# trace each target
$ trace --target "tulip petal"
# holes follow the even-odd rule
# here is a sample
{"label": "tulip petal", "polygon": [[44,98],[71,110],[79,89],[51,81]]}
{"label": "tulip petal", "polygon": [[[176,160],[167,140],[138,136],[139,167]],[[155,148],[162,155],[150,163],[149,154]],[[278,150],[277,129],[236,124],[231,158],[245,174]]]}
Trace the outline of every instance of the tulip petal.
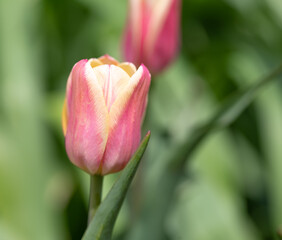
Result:
{"label": "tulip petal", "polygon": [[146,51],[152,51],[152,49],[157,39],[159,34],[163,27],[165,27],[164,22],[170,10],[170,7],[174,1],[175,0],[154,0],[153,3],[151,7],[147,3],[147,7],[150,17],[150,21],[148,29],[148,33],[150,33],[151,34],[147,36],[145,46],[146,44]]}
{"label": "tulip petal", "polygon": [[143,38],[145,37],[147,24],[146,25],[145,19],[146,9],[146,5],[144,1],[140,0],[132,0],[128,3],[130,3],[129,7],[129,11],[126,29],[125,32],[123,47],[124,49],[124,56],[126,60],[130,62],[134,62],[135,65],[140,65],[142,60],[143,44]]}
{"label": "tulip petal", "polygon": [[72,73],[70,73],[70,74],[67,81],[66,92],[66,96],[63,107],[62,116],[62,124],[64,136],[66,136],[67,127],[68,121],[68,111],[70,104],[71,95],[72,79]]}
{"label": "tulip petal", "polygon": [[130,80],[130,77],[124,70],[117,66],[113,65],[109,65],[105,64],[107,65],[103,65],[93,68],[93,73],[95,74],[102,89],[105,101],[108,108],[108,112],[110,112],[111,107],[116,98],[119,94],[128,84]]}
{"label": "tulip petal", "polygon": [[97,59],[100,61],[104,64],[114,65],[118,65],[119,63],[117,60],[107,54],[104,55]]}
{"label": "tulip petal", "polygon": [[63,107],[62,116],[62,125],[64,136],[66,135],[67,127],[68,119],[67,108],[66,99],[65,99]]}
{"label": "tulip petal", "polygon": [[126,72],[127,72],[130,77],[136,72],[136,68],[134,64],[128,62],[125,62],[121,63],[117,66],[121,68],[125,71]]}
{"label": "tulip petal", "polygon": [[149,72],[145,66],[141,65],[137,71],[132,77],[128,85],[112,105],[110,112],[110,124],[107,145],[102,163],[102,174],[112,173],[121,170],[126,165],[130,158],[137,148],[140,141],[141,123],[147,103],[147,94],[149,89],[151,77]]}
{"label": "tulip petal", "polygon": [[90,64],[87,60],[81,60],[74,66],[68,82],[69,94],[67,90],[68,120],[65,141],[67,153],[70,159],[75,165],[89,173],[93,174],[98,171],[104,152],[108,136],[109,126],[109,117],[102,90],[94,73]]}
{"label": "tulip petal", "polygon": [[151,35],[145,39],[148,41],[145,44],[146,47],[145,52],[148,53],[146,57],[146,64],[150,65],[150,70],[155,73],[159,72],[165,68],[173,59],[177,52],[179,45],[179,36],[180,14],[180,0],[158,0],[155,5],[152,11],[152,17],[148,31]]}
{"label": "tulip petal", "polygon": [[89,62],[92,68],[102,65],[104,64],[98,59],[96,58],[92,58],[88,60],[90,61]]}

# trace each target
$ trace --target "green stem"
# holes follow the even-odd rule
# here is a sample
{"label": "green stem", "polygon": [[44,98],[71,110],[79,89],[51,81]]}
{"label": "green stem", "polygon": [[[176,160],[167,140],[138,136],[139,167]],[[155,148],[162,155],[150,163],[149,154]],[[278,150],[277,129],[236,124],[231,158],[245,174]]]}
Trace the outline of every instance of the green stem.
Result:
{"label": "green stem", "polygon": [[95,214],[97,209],[99,206],[101,202],[102,192],[103,180],[103,176],[99,175],[90,175],[90,191],[89,202],[88,221],[88,226]]}

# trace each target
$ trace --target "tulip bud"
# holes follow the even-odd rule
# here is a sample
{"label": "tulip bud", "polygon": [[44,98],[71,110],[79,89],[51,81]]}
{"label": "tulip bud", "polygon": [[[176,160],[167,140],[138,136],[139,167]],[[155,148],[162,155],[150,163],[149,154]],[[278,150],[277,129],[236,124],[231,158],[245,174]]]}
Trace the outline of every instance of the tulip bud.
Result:
{"label": "tulip bud", "polygon": [[129,0],[129,11],[126,32],[125,30],[124,49],[124,55],[126,60],[132,62],[137,65],[144,63],[152,73],[156,74],[163,70],[174,58],[178,50],[179,45],[180,11],[181,0]]}
{"label": "tulip bud", "polygon": [[149,72],[143,64],[136,70],[135,66],[131,63],[120,63],[106,54],[98,59],[82,60],[75,64],[68,79],[66,90],[66,97],[63,112],[62,122],[65,139],[65,145],[68,156],[72,163],[90,174],[98,174],[103,175],[116,172],[122,170],[130,159],[140,143],[141,127],[147,103],[147,98],[151,77]]}

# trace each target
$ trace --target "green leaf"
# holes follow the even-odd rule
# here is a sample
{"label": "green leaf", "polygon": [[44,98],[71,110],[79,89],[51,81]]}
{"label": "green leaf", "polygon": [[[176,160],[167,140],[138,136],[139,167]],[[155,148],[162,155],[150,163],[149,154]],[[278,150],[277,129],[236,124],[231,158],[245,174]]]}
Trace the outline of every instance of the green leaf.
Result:
{"label": "green leaf", "polygon": [[207,122],[195,128],[196,130],[190,135],[187,138],[175,151],[173,151],[172,155],[167,157],[167,167],[170,168],[174,166],[178,168],[183,169],[183,165],[187,159],[206,136],[210,133],[215,130],[221,129],[228,126],[235,121],[250,104],[253,100],[258,92],[266,85],[277,77],[281,75],[282,71],[282,65],[281,65],[275,69],[268,75],[263,78],[248,88],[232,98]]}
{"label": "green leaf", "polygon": [[[282,71],[282,64],[279,67],[247,89],[232,98],[208,121],[195,127],[193,132],[180,144],[174,146],[174,150],[168,153],[164,153],[161,166],[159,166],[159,170],[160,174],[155,177],[153,182],[150,182],[150,187],[149,192],[146,192],[144,204],[140,212],[142,213],[136,228],[132,229],[127,239],[129,240],[134,238],[139,240],[151,238],[150,239],[158,240],[165,239],[164,220],[166,219],[167,209],[170,209],[170,205],[173,201],[173,198],[175,187],[178,183],[185,175],[185,164],[190,159],[192,154],[207,136],[214,131],[228,126],[237,119],[237,118],[249,105],[253,100],[257,94],[265,85],[281,75]],[[142,228],[142,232],[138,232],[140,228]],[[154,207],[152,211],[152,206]]]}
{"label": "green leaf", "polygon": [[99,207],[94,217],[86,231],[82,239],[85,240],[106,240],[111,239],[112,232],[115,222],[124,199],[126,195],[127,191],[134,176],[140,161],[147,147],[150,136],[150,132],[148,132],[141,143],[138,149],[128,164],[122,172],[119,178],[114,185],[104,200]]}

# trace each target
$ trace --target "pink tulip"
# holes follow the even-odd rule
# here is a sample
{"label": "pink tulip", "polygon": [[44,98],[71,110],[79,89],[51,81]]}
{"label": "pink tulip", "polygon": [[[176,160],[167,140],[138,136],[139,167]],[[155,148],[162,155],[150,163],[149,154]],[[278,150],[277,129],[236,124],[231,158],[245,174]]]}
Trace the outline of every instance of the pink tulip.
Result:
{"label": "pink tulip", "polygon": [[141,127],[147,104],[147,97],[151,79],[150,73],[143,64],[137,70],[133,64],[128,62],[120,63],[108,55],[96,59],[82,60],[75,64],[68,79],[66,90],[66,98],[63,110],[63,118],[62,118],[66,149],[68,156],[72,163],[90,174],[98,174],[103,175],[116,172],[122,170],[130,159],[140,143]]}
{"label": "pink tulip", "polygon": [[174,58],[177,53],[179,46],[180,10],[181,0],[129,0],[129,10],[127,27],[125,32],[124,47],[124,55],[126,60],[132,62],[137,65],[144,63],[152,73],[156,74],[163,70]]}

